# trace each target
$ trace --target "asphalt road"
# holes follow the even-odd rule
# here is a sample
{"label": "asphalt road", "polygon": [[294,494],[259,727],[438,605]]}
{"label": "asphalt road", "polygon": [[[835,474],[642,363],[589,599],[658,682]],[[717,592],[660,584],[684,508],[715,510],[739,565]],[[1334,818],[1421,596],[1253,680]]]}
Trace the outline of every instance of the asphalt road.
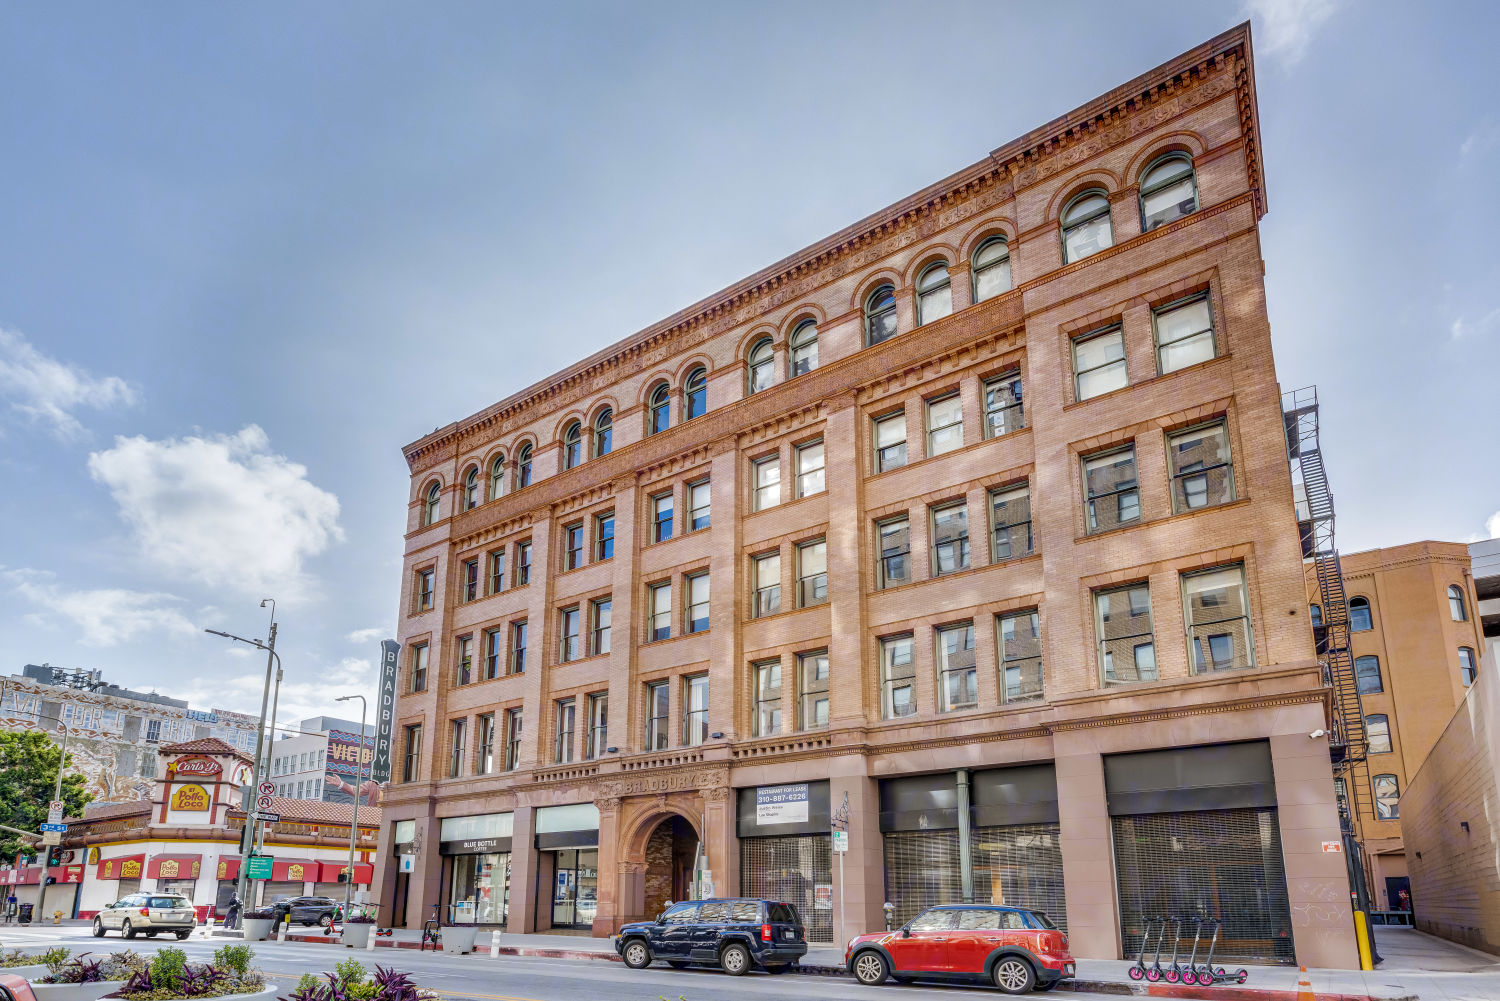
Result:
{"label": "asphalt road", "polygon": [[[287,994],[303,973],[328,973],[338,961],[356,955],[370,970],[376,962],[412,973],[414,981],[454,1001],[733,1001],[783,1001],[814,997],[824,1001],[926,1001],[996,1001],[1007,996],[995,990],[936,985],[887,985],[877,988],[864,987],[848,979],[793,975],[771,976],[757,971],[737,979],[709,969],[673,970],[662,965],[635,972],[618,963],[596,960],[566,960],[523,957],[449,956],[406,949],[379,948],[373,952],[348,950],[336,944],[254,942],[255,964]],[[126,942],[114,933],[96,940],[86,927],[16,927],[0,925],[0,942],[6,950],[64,944],[76,953],[117,951],[128,946],[146,954],[165,945],[182,947],[193,961],[207,961],[218,946],[238,940],[192,938],[180,944],[175,938]],[[1056,992],[1032,998],[1082,999],[1107,996]]]}

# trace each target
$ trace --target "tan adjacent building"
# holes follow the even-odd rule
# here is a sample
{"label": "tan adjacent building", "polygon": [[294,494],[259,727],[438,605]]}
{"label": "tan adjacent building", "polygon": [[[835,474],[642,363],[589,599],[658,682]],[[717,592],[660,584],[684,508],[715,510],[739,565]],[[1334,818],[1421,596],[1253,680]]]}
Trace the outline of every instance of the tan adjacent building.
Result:
{"label": "tan adjacent building", "polygon": [[[1354,815],[1356,833],[1365,844],[1372,907],[1376,910],[1401,910],[1400,892],[1407,886],[1407,862],[1401,834],[1401,812],[1409,808],[1402,796],[1475,679],[1483,643],[1468,549],[1464,544],[1427,541],[1341,556],[1341,561],[1350,614],[1350,646],[1364,718],[1368,751],[1364,765],[1336,782],[1340,796]],[[1310,594],[1314,624],[1322,620],[1316,590]]]}
{"label": "tan adjacent building", "polygon": [[[1258,224],[1266,205],[1249,28],[1245,24],[1007,144],[971,166],[552,376],[406,447],[411,483],[400,613],[403,675],[377,892],[396,925],[417,926],[437,905],[446,918],[530,932],[571,928],[602,934],[694,893],[761,895],[796,902],[815,942],[882,926],[885,900],[902,921],[930,903],[973,899],[1039,906],[1067,928],[1076,955],[1113,958],[1135,949],[1144,912],[1223,917],[1229,958],[1349,968],[1356,963],[1343,859],[1322,849],[1340,835],[1325,731],[1330,704],[1314,651],[1264,296]],[[832,825],[848,827],[843,868],[833,853]]]}

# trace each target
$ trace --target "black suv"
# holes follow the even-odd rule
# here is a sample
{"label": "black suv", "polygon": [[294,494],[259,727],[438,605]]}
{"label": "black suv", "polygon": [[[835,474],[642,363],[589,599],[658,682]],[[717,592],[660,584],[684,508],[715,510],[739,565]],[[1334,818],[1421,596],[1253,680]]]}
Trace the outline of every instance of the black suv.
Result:
{"label": "black suv", "polygon": [[272,916],[278,924],[284,921],[289,913],[291,921],[307,926],[320,925],[326,928],[332,924],[342,908],[342,903],[329,898],[318,896],[302,896],[279,900],[271,905]]}
{"label": "black suv", "polygon": [[693,963],[716,964],[729,975],[742,975],[758,964],[770,974],[781,974],[808,952],[803,926],[795,907],[789,903],[739,898],[684,902],[670,906],[655,921],[625,924],[615,938],[615,949],[631,969],[642,969],[655,960],[663,960],[679,970]]}

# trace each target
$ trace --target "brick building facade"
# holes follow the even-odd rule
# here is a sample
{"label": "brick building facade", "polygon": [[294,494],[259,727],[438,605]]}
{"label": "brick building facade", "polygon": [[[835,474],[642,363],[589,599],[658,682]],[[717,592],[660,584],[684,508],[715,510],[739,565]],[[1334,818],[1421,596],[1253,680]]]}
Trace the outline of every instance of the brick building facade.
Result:
{"label": "brick building facade", "polygon": [[[902,920],[930,902],[967,899],[1028,903],[1053,913],[1082,957],[1118,957],[1138,940],[1142,911],[1223,916],[1230,956],[1322,966],[1356,963],[1343,862],[1319,849],[1339,833],[1325,729],[1329,711],[1311,636],[1263,288],[1258,222],[1266,209],[1249,26],[1236,28],[1005,146],[974,165],[406,449],[412,486],[401,598],[402,685],[377,891],[396,924],[415,925],[437,904],[459,919],[533,932],[566,925],[604,933],[696,891],[793,899],[817,941],[881,926],[887,899]],[[827,831],[844,818],[850,835],[841,886]]]}

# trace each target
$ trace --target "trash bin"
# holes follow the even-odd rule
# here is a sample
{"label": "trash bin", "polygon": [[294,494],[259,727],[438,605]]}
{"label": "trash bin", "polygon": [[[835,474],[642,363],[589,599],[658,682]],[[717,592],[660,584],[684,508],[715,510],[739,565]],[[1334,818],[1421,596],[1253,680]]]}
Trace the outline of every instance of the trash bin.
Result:
{"label": "trash bin", "polygon": [[31,924],[34,905],[31,903],[21,903],[19,906],[19,912],[18,919],[20,924]]}

